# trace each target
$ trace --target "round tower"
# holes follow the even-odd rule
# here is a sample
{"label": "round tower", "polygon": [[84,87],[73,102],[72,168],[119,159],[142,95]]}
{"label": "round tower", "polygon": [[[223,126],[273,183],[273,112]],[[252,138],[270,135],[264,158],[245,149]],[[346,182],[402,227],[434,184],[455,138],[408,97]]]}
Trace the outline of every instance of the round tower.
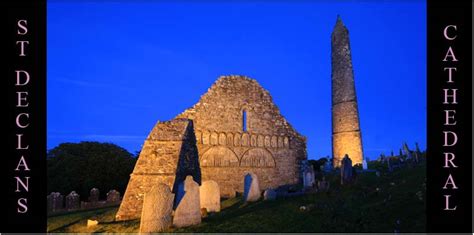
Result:
{"label": "round tower", "polygon": [[353,165],[363,162],[363,156],[361,134],[359,122],[359,117],[357,99],[355,88],[350,46],[349,39],[349,32],[338,15],[337,21],[331,36],[331,48],[332,52],[331,56],[332,64],[332,141],[333,163],[334,167],[340,167],[342,158],[347,154],[352,161]]}

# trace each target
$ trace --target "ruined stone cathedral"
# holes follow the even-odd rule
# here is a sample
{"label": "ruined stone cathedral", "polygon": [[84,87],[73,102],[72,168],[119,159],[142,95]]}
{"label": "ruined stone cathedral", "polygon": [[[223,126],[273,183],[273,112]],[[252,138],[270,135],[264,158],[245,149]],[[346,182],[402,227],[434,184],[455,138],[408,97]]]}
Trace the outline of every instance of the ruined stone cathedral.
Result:
{"label": "ruined stone cathedral", "polygon": [[218,183],[223,197],[234,197],[237,192],[243,192],[243,181],[245,173],[252,172],[257,175],[262,189],[298,183],[300,177],[299,168],[301,160],[306,160],[306,139],[293,128],[281,114],[278,108],[274,103],[268,91],[262,88],[257,81],[244,76],[221,76],[194,106],[186,110],[170,121],[157,123],[147,138],[144,144],[128,185],[120,208],[116,216],[117,220],[126,220],[140,217],[144,195],[154,184],[165,183],[175,191],[178,183],[183,181],[186,175],[192,175],[195,181],[199,183],[203,180],[213,180]]}
{"label": "ruined stone cathedral", "polygon": [[[243,192],[243,182],[245,173],[252,172],[257,175],[261,189],[274,188],[284,185],[289,185],[301,182],[301,170],[302,161],[307,159],[306,146],[306,138],[297,132],[282,115],[270,96],[269,92],[260,86],[257,81],[244,76],[221,76],[199,100],[196,104],[171,120],[163,122],[158,121],[146,139],[130,179],[122,202],[116,216],[116,220],[126,220],[140,218],[144,193],[150,190],[152,186],[162,183],[167,184],[175,193],[179,184],[190,174],[199,185],[204,180],[213,180],[218,183],[222,197],[234,197],[237,192]],[[349,154],[354,164],[362,162],[362,151],[357,104],[354,85],[347,28],[346,30],[339,18],[332,36],[332,102],[333,148],[334,166],[338,166],[344,154]]]}

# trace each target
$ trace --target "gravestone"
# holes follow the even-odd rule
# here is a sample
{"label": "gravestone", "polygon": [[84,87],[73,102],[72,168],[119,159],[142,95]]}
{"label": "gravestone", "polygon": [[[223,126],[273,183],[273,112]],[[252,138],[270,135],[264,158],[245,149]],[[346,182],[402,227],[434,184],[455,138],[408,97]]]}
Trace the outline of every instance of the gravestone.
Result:
{"label": "gravestone", "polygon": [[413,157],[411,153],[411,151],[406,143],[403,144],[403,149],[405,153],[405,154],[407,157],[407,159],[412,159]]}
{"label": "gravestone", "polygon": [[321,192],[327,192],[329,189],[329,182],[325,180],[325,177],[322,177],[324,178],[320,181],[318,181],[318,190]]}
{"label": "gravestone", "polygon": [[216,182],[212,180],[208,180],[203,182],[199,189],[200,191],[200,206],[201,208],[205,208],[207,212],[219,212],[220,210],[220,191],[219,186]]}
{"label": "gravestone", "polygon": [[353,177],[352,162],[352,161],[347,154],[346,154],[342,160],[341,161],[341,169],[340,167],[341,175],[341,183],[342,185],[347,184],[351,182]]}
{"label": "gravestone", "polygon": [[179,187],[177,193],[176,208],[173,220],[173,225],[179,228],[194,225],[201,224],[200,199],[199,185],[193,179],[193,177],[188,175],[185,181],[179,184]]}
{"label": "gravestone", "polygon": [[387,159],[387,165],[389,172],[392,172],[393,169],[391,163],[390,164],[390,159]]}
{"label": "gravestone", "polygon": [[120,192],[119,192],[115,190],[110,190],[107,194],[107,201],[108,203],[112,203],[119,202],[121,200],[120,196]]}
{"label": "gravestone", "polygon": [[89,202],[93,203],[93,204],[98,202],[99,200],[100,193],[99,189],[95,188],[92,188],[90,191]]}
{"label": "gravestone", "polygon": [[315,173],[312,165],[308,164],[308,166],[307,164],[303,170],[303,184],[304,188],[311,188],[314,186],[315,180]]}
{"label": "gravestone", "polygon": [[331,172],[333,170],[332,161],[333,160],[328,159],[324,165],[324,171],[327,172]]}
{"label": "gravestone", "polygon": [[51,194],[47,196],[47,207],[49,212],[55,212],[59,211],[63,209],[64,196],[59,193],[60,192],[52,192]]}
{"label": "gravestone", "polygon": [[256,200],[260,199],[261,193],[258,180],[257,175],[251,172],[250,172],[245,175],[244,180],[244,200],[248,202],[258,201]]}
{"label": "gravestone", "polygon": [[421,151],[417,142],[415,144],[415,151],[420,155],[421,155]]}
{"label": "gravestone", "polygon": [[364,159],[362,163],[362,166],[363,170],[367,170],[368,168],[366,159]]}
{"label": "gravestone", "polygon": [[78,194],[74,191],[71,192],[71,193],[66,196],[66,210],[76,210],[80,209],[81,202],[80,201],[80,195]]}
{"label": "gravestone", "polygon": [[172,225],[172,217],[174,194],[172,194],[170,188],[166,185],[161,183],[151,188],[151,190],[145,193],[140,223],[140,233],[149,233],[160,232],[168,228]]}
{"label": "gravestone", "polygon": [[271,189],[266,189],[264,192],[264,200],[275,200],[277,196],[277,194],[275,190]]}

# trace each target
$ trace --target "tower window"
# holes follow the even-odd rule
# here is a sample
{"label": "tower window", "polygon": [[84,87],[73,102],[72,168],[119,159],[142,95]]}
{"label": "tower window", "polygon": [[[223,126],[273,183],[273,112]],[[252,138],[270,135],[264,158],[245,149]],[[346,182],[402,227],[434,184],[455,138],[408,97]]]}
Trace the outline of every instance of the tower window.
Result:
{"label": "tower window", "polygon": [[246,110],[243,110],[242,117],[242,128],[243,132],[247,132],[247,114]]}

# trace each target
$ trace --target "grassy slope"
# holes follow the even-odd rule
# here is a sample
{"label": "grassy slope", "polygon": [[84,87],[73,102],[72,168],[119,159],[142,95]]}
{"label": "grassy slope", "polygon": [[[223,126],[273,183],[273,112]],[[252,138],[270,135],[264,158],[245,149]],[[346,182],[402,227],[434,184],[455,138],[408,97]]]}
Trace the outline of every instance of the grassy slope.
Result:
{"label": "grassy slope", "polygon": [[[393,232],[395,228],[395,221],[400,220],[400,232],[425,232],[425,182],[426,174],[424,165],[413,168],[400,169],[388,174],[383,174],[379,178],[372,172],[361,174],[353,185],[341,187],[338,181],[339,177],[335,175],[327,176],[331,183],[331,190],[327,193],[308,194],[303,196],[281,199],[274,201],[260,201],[253,203],[244,203],[238,198],[231,199],[224,201],[222,205],[223,209],[220,213],[212,214],[199,225],[180,229],[171,229],[166,232]],[[112,221],[118,207],[99,210],[75,213],[48,218],[48,231],[53,232],[137,232],[139,228],[139,221],[117,222]],[[91,218],[100,220],[100,224],[94,228],[86,229],[86,221]],[[304,205],[312,207],[311,211],[302,211],[298,208]]]}

